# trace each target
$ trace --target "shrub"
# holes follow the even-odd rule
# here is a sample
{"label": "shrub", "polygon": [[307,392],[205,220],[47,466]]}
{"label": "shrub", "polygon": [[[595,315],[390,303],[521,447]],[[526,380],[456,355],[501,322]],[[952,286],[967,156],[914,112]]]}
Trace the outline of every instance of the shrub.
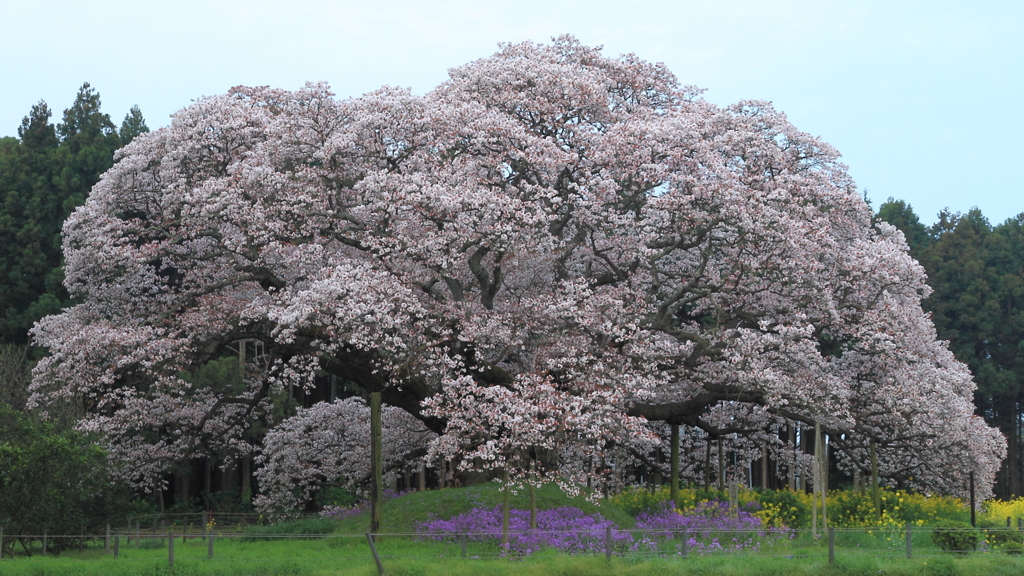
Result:
{"label": "shrub", "polygon": [[1014,540],[1012,540],[1005,543],[1001,548],[1003,552],[1009,555],[1019,555],[1024,554],[1024,543]]}
{"label": "shrub", "polygon": [[670,500],[670,492],[669,487],[663,486],[654,491],[639,487],[630,487],[620,493],[609,498],[609,504],[634,517],[641,513],[657,509]]}
{"label": "shrub", "polygon": [[948,552],[959,554],[966,554],[975,551],[982,538],[982,533],[968,523],[958,522],[946,522],[932,529],[932,541],[939,547]]}

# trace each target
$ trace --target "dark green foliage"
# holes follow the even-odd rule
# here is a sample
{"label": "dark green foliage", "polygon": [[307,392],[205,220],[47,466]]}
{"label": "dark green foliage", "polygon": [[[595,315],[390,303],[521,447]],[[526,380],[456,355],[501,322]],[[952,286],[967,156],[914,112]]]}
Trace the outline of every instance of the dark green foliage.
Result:
{"label": "dark green foliage", "polygon": [[957,568],[956,564],[949,558],[945,557],[931,558],[927,564],[925,572],[926,576],[957,576],[961,573]]}
{"label": "dark green foliage", "polygon": [[[83,525],[94,533],[109,519],[118,518],[128,513],[129,498],[113,488],[106,470],[106,458],[104,452],[87,438],[73,430],[58,431],[51,424],[43,422],[24,412],[16,411],[5,405],[0,405],[0,516],[0,523],[6,534],[42,534],[45,529],[51,534],[76,534]],[[4,546],[9,555],[13,543],[7,540]],[[53,541],[52,545],[60,545],[63,541]]]}
{"label": "dark green foliage", "polygon": [[928,247],[932,239],[926,227],[922,224],[910,205],[900,200],[890,198],[879,207],[877,218],[890,224],[902,231],[912,252],[915,253]]}
{"label": "dark green foliage", "polygon": [[1020,532],[1014,527],[1008,527],[1002,523],[993,522],[989,520],[981,520],[978,524],[984,535],[986,543],[994,550],[1003,551],[1012,550],[1008,553],[1014,554],[1013,550],[1019,550],[1021,545],[1024,544],[1024,532]]}
{"label": "dark green foliage", "polygon": [[127,146],[134,138],[143,133],[149,132],[149,128],[146,124],[138,105],[131,107],[129,112],[125,117],[118,132],[123,145]]}
{"label": "dark green foliage", "polygon": [[241,541],[272,540],[279,539],[281,534],[286,534],[297,537],[315,538],[330,534],[337,529],[337,520],[316,517],[262,526],[249,527],[246,531],[246,535]]}
{"label": "dark green foliage", "polygon": [[966,554],[975,551],[982,538],[982,533],[967,523],[957,522],[947,522],[934,528],[932,532],[932,540],[937,546],[946,551],[957,554]]}
{"label": "dark green foliage", "polygon": [[[86,82],[69,108],[64,111],[61,122],[55,126],[50,121],[52,114],[46,103],[41,101],[32,108],[17,130],[18,138],[0,138],[0,243],[4,248],[0,253],[0,343],[26,344],[30,327],[43,316],[56,313],[70,301],[63,287],[62,257],[60,232],[63,222],[74,209],[82,204],[103,173],[112,166],[114,153],[124,142],[108,115],[101,112],[100,95]],[[122,125],[122,131],[129,140],[148,130],[138,108],[134,106]]]}
{"label": "dark green foliage", "polygon": [[24,409],[29,394],[28,389],[31,379],[31,369],[32,365],[28,357],[28,347],[22,345],[0,344],[0,405],[6,405],[18,410]]}
{"label": "dark green foliage", "polygon": [[1002,550],[1005,554],[1012,555],[1019,555],[1024,554],[1024,543],[1017,541],[1010,541],[1003,544]]}
{"label": "dark green foliage", "polygon": [[938,222],[926,230],[908,204],[891,199],[880,207],[877,217],[894,225],[904,232],[913,255],[925,267],[933,293],[922,304],[931,313],[939,338],[950,341],[950,349],[958,359],[968,365],[977,385],[975,400],[977,411],[991,425],[998,426],[1008,439],[1008,456],[997,478],[996,495],[1004,499],[1024,494],[1024,481],[1019,424],[1024,393],[1024,219],[1024,214],[993,227],[977,208],[961,214],[944,211],[938,215]]}

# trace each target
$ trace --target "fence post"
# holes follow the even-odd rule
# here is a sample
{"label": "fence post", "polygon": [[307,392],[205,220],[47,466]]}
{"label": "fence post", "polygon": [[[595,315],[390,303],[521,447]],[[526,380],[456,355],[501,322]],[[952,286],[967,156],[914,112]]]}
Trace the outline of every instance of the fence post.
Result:
{"label": "fence post", "polygon": [[907,559],[912,559],[912,532],[911,523],[907,522],[906,525],[906,555]]}
{"label": "fence post", "polygon": [[975,483],[974,472],[973,470],[969,472],[969,483],[970,503],[971,523],[972,527],[976,528],[976,513],[975,508],[976,504],[975,495]]}
{"label": "fence post", "polygon": [[114,538],[114,542],[113,555],[116,560],[119,556],[119,529],[115,531]]}
{"label": "fence post", "polygon": [[467,543],[468,537],[466,533],[462,533],[460,541],[461,541],[461,557],[466,559],[467,555]]}
{"label": "fence post", "polygon": [[1008,529],[1011,528],[1012,524],[1011,523],[1011,518],[1009,515],[1006,519],[1006,526]]}
{"label": "fence post", "polygon": [[682,536],[681,549],[681,557],[686,558],[688,557],[688,528],[683,527],[681,535]]}
{"label": "fence post", "polygon": [[105,525],[105,552],[109,554],[111,550],[110,547],[110,524],[108,519]]}
{"label": "fence post", "polygon": [[835,564],[835,528],[830,526],[828,529],[828,546],[829,564]]}
{"label": "fence post", "polygon": [[4,559],[3,558],[3,528],[4,527],[0,526],[0,560]]}
{"label": "fence post", "polygon": [[139,541],[141,537],[141,522],[136,520],[135,527],[135,548],[139,548]]}
{"label": "fence post", "polygon": [[211,529],[208,535],[208,559],[212,559],[214,555],[214,535]]}
{"label": "fence post", "polygon": [[174,541],[173,532],[169,531],[167,532],[168,546],[168,556],[169,568],[173,569],[174,565]]}
{"label": "fence post", "polygon": [[375,546],[374,540],[372,535],[370,532],[366,532],[366,537],[370,547],[373,556],[376,563],[379,574],[383,575],[385,572],[381,561]]}
{"label": "fence post", "polygon": [[85,536],[84,523],[84,519],[80,521],[80,537],[78,545],[78,552],[82,554],[84,544]]}
{"label": "fence post", "polygon": [[47,536],[48,536],[46,527],[45,529],[44,527],[42,538],[42,556],[44,557],[46,556],[47,540]]}
{"label": "fence post", "polygon": [[605,541],[606,557],[606,561],[610,564],[612,553],[612,531],[611,526],[606,526]]}

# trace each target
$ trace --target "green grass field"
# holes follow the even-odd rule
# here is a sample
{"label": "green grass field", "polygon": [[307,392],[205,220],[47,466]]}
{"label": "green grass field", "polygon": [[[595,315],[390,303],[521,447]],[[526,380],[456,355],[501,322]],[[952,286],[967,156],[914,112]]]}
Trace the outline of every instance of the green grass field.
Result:
{"label": "green grass field", "polygon": [[[960,557],[942,552],[933,545],[926,530],[913,533],[914,558],[906,560],[904,533],[875,530],[870,533],[840,531],[837,535],[836,563],[829,566],[825,539],[815,540],[805,533],[795,538],[768,542],[756,552],[715,556],[678,556],[672,542],[659,548],[667,557],[655,557],[650,553],[624,552],[607,562],[603,554],[594,556],[568,556],[549,550],[523,558],[498,558],[499,549],[494,543],[468,542],[464,559],[461,542],[426,542],[409,534],[418,523],[434,515],[445,518],[479,507],[498,506],[502,496],[493,485],[415,493],[385,502],[383,524],[384,532],[407,534],[382,536],[377,545],[387,574],[394,576],[468,575],[521,576],[544,575],[574,576],[682,574],[712,576],[793,575],[896,575],[969,576],[1024,574],[1024,558],[993,552]],[[216,538],[214,559],[207,559],[207,541],[194,538],[186,542],[176,537],[174,569],[169,567],[166,543],[156,538],[122,546],[116,560],[99,548],[65,552],[59,557],[40,557],[37,541],[34,556],[0,560],[0,575],[23,576],[73,575],[122,576],[171,574],[192,575],[376,575],[377,570],[364,535],[369,521],[365,514],[334,522],[314,519],[250,529],[245,535],[222,534]],[[547,487],[537,492],[539,509],[571,505],[590,513],[599,512],[623,528],[633,527],[633,518],[619,510],[565,497],[556,487]],[[528,496],[522,492],[513,498],[513,507],[526,508]]]}

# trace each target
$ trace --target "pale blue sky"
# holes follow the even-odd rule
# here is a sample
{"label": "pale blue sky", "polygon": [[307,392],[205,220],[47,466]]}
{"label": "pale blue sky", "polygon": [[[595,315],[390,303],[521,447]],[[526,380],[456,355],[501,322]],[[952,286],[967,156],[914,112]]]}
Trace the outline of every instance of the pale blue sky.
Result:
{"label": "pale blue sky", "polygon": [[836,146],[875,206],[890,196],[908,200],[926,223],[943,207],[962,212],[977,205],[995,224],[1024,211],[1024,190],[1019,173],[1024,166],[1024,118],[1019,107],[1024,80],[1024,1],[908,1],[752,0],[610,2],[545,0],[417,2],[394,0],[372,7],[366,2],[311,0],[180,0],[176,2],[0,0],[0,135],[14,135],[21,119],[40,98],[48,101],[57,121],[84,80],[99,90],[106,110],[118,124],[132,104],[139,104],[151,128],[168,124],[169,115],[199,96],[221,93],[238,84],[297,88],[308,80],[329,82],[339,97],[356,96],[385,84],[410,87],[421,94],[445,79],[447,69],[493,53],[498,42],[547,41],[552,36],[570,32],[589,45],[603,45],[608,56],[631,51],[646,59],[665,62],[682,82],[706,88],[705,98],[722,105],[742,99],[770,99],[798,127]]}

